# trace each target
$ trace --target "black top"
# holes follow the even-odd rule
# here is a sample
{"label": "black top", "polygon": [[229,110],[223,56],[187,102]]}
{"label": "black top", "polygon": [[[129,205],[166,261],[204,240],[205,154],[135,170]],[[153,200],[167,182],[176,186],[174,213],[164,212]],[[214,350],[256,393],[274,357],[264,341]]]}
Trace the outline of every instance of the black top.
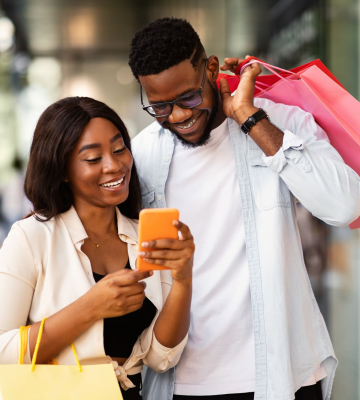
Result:
{"label": "black top", "polygon": [[[128,314],[118,317],[104,319],[104,346],[106,355],[113,357],[119,357],[128,358],[131,354],[133,347],[141,333],[148,327],[149,327],[156,313],[156,308],[151,301],[145,298],[142,308]],[[93,275],[96,283],[106,276],[93,272]],[[131,269],[129,262],[129,260],[125,268]]]}

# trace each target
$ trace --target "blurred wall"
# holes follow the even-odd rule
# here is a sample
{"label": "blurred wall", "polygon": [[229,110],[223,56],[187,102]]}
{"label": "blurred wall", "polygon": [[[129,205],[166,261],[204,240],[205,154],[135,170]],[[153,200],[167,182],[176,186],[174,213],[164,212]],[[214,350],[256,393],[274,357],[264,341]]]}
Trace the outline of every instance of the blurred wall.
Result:
{"label": "blurred wall", "polygon": [[[23,216],[31,207],[23,197],[22,182],[33,131],[41,112],[51,103],[64,96],[90,96],[105,102],[119,113],[133,136],[153,121],[140,107],[139,86],[132,76],[127,63],[131,38],[139,28],[157,18],[171,16],[189,19],[200,36],[209,55],[216,54],[222,62],[224,57],[251,54],[284,68],[289,68],[319,57],[354,97],[359,98],[359,34],[360,0],[222,0],[166,0],[149,1],[125,0],[0,0],[0,245],[13,222]],[[351,231],[347,228],[332,228],[315,219],[304,209],[299,207],[299,221],[306,263],[315,294],[327,323],[340,364],[335,380],[332,400],[360,400],[359,288],[360,231]]]}

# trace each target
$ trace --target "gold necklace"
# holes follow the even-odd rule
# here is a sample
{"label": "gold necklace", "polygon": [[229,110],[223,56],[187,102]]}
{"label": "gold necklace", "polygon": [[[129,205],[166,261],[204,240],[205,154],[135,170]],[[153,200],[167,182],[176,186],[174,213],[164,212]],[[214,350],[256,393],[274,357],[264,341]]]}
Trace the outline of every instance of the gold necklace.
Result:
{"label": "gold necklace", "polygon": [[88,235],[88,237],[91,241],[91,242],[95,244],[98,249],[100,246],[101,245],[108,241],[111,236],[116,230],[116,227],[105,240],[98,244],[93,241]]}

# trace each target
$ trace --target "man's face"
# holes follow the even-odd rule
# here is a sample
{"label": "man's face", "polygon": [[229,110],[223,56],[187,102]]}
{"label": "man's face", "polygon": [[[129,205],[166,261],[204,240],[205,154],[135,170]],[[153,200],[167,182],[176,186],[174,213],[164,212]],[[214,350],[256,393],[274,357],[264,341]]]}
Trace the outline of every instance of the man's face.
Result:
{"label": "man's face", "polygon": [[[184,145],[191,147],[196,147],[204,144],[208,141],[217,113],[219,103],[216,85],[216,79],[217,73],[213,74],[211,70],[213,67],[214,60],[210,60],[209,66],[206,71],[205,81],[202,92],[202,96],[203,100],[202,104],[191,109],[185,109],[174,104],[171,114],[165,117],[156,117],[157,121],[165,128],[174,133]],[[140,76],[140,82],[148,99],[143,102],[147,104],[152,104],[161,102],[172,101],[183,95],[199,90],[201,84],[205,66],[205,60],[200,61],[195,71],[189,59],[156,75]],[[217,62],[216,56],[214,61]]]}

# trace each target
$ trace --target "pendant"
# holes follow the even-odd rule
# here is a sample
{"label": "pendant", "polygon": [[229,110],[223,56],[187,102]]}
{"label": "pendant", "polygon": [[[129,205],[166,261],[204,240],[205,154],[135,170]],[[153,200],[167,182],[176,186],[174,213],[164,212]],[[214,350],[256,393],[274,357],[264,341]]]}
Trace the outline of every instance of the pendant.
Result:
{"label": "pendant", "polygon": [[96,244],[97,248],[101,245],[97,244],[97,246]]}

